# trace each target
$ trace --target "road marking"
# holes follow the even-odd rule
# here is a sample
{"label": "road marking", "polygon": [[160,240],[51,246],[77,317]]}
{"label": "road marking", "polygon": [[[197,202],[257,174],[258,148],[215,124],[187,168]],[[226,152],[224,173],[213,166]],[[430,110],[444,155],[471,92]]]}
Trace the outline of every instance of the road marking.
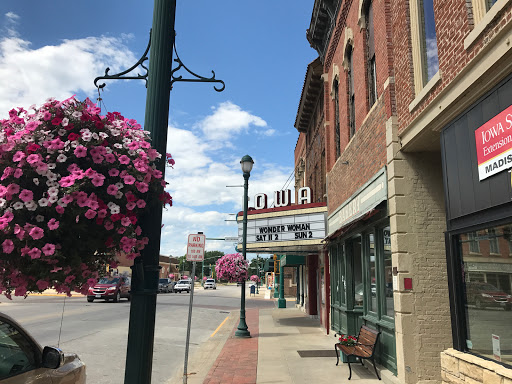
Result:
{"label": "road marking", "polygon": [[211,335],[210,337],[212,337],[217,333],[227,320],[228,320],[229,316],[227,316],[224,320]]}

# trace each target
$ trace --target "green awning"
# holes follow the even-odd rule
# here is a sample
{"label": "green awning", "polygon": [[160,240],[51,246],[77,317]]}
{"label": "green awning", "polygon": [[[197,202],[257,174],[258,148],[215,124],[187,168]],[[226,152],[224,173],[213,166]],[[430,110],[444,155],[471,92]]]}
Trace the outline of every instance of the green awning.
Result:
{"label": "green awning", "polygon": [[288,266],[294,266],[305,265],[305,256],[301,255],[285,255],[281,257],[281,263],[283,267]]}

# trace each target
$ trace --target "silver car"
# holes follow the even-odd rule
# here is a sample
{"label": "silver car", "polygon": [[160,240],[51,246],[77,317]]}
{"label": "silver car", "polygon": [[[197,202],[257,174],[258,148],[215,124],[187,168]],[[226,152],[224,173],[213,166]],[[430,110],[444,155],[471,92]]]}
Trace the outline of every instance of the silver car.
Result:
{"label": "silver car", "polygon": [[0,384],[85,384],[86,378],[85,365],[76,354],[63,353],[60,349],[53,347],[41,347],[20,325],[7,315],[0,313]]}

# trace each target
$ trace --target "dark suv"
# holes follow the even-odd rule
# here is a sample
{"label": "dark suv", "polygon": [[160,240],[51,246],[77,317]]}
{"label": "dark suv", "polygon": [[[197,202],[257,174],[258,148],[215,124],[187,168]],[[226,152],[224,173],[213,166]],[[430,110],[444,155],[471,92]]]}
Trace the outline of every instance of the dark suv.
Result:
{"label": "dark suv", "polygon": [[167,278],[160,278],[159,281],[159,290],[158,288],[159,293],[166,293],[173,292],[173,283],[171,279]]}
{"label": "dark suv", "polygon": [[131,281],[129,277],[123,276],[106,276],[99,279],[98,283],[93,287],[88,288],[87,301],[92,302],[96,299],[103,299],[107,301],[113,300],[113,302],[119,302],[121,298],[126,298],[130,300],[130,296]]}
{"label": "dark suv", "polygon": [[491,284],[482,282],[468,282],[466,285],[467,304],[474,304],[476,308],[495,307],[501,307],[508,311],[512,310],[512,296],[500,290]]}

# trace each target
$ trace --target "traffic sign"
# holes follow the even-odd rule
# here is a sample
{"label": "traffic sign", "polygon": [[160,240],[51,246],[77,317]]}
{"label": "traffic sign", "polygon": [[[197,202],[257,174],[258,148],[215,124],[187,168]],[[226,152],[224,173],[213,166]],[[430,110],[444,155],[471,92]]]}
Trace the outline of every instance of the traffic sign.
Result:
{"label": "traffic sign", "polygon": [[187,261],[204,261],[205,238],[205,234],[190,234],[188,237],[187,251],[186,258]]}
{"label": "traffic sign", "polygon": [[226,237],[225,236],[224,241],[230,241],[239,242],[240,239],[237,237]]}

